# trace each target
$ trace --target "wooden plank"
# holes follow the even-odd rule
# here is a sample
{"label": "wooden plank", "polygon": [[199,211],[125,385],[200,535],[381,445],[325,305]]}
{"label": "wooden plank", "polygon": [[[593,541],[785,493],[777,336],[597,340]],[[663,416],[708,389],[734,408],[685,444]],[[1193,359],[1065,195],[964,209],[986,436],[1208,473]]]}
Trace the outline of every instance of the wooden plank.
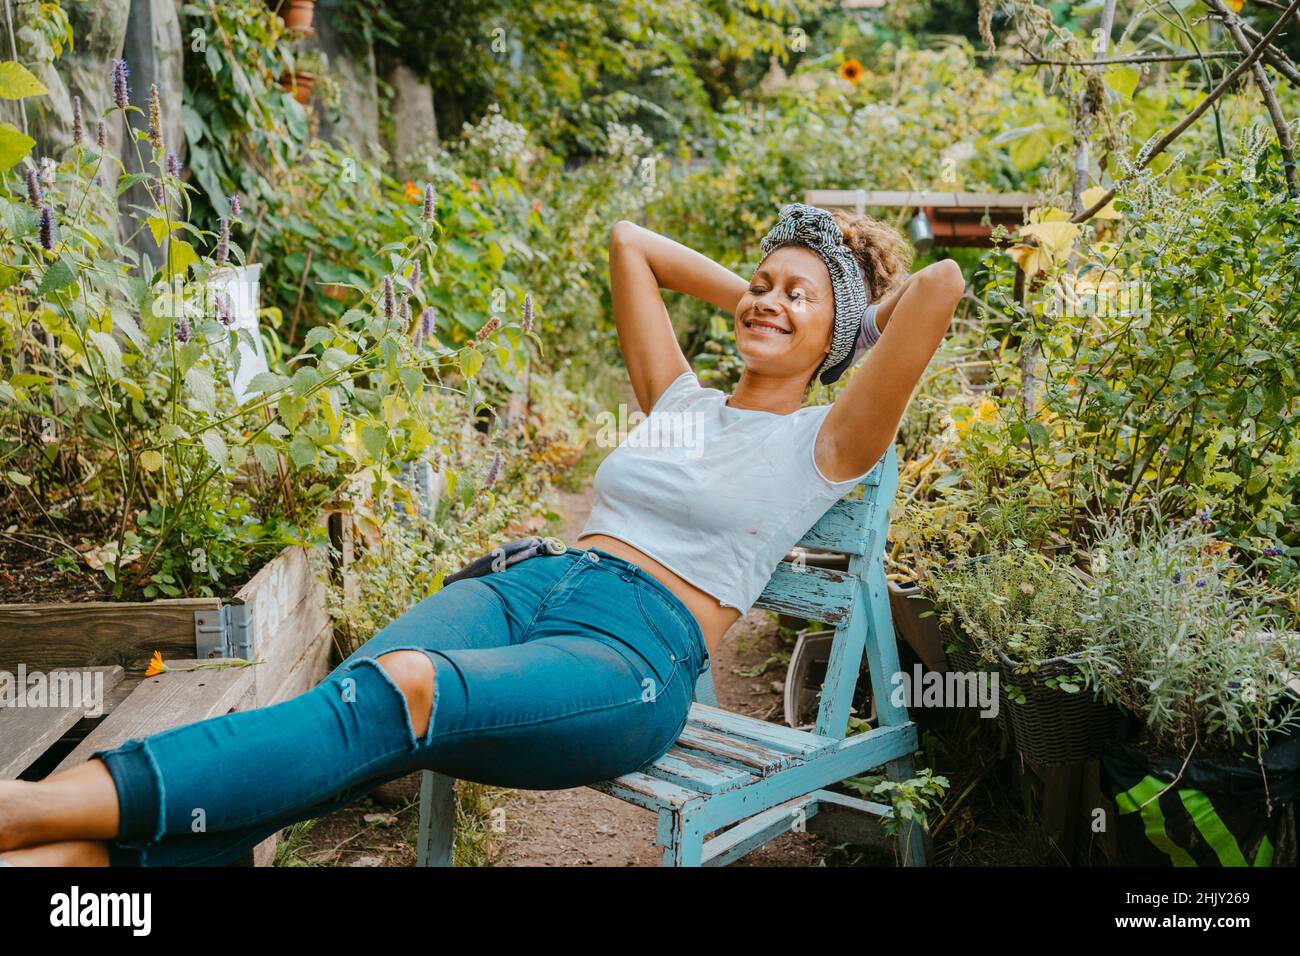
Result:
{"label": "wooden plank", "polygon": [[803,761],[792,754],[775,750],[757,743],[703,728],[690,727],[689,723],[678,739],[677,746],[684,749],[700,751],[722,760],[731,762],[758,772],[760,776],[767,776]]}
{"label": "wooden plank", "polygon": [[758,778],[729,764],[723,763],[676,746],[644,771],[648,775],[672,782],[686,788],[705,794],[714,794],[755,782]]}
{"label": "wooden plank", "polygon": [[235,595],[234,601],[248,605],[250,624],[254,636],[257,658],[265,662],[255,668],[257,706],[263,706],[281,698],[280,688],[289,678],[311,643],[329,621],[324,586],[317,578],[306,549],[292,546],[267,565]]}
{"label": "wooden plank", "polygon": [[697,703],[692,706],[688,716],[688,725],[729,735],[741,737],[775,750],[783,751],[807,758],[826,748],[837,745],[838,740],[706,705]]}
{"label": "wooden plank", "polygon": [[835,626],[849,619],[855,602],[859,583],[856,577],[846,572],[809,565],[797,569],[791,562],[781,561],[755,604],[758,607]]}
{"label": "wooden plank", "polygon": [[983,193],[959,191],[953,192],[922,190],[914,191],[862,190],[807,190],[804,199],[805,204],[828,209],[836,208],[855,209],[862,207],[908,208],[913,207],[932,207],[938,209],[1020,209],[1036,207],[1043,203],[1043,196],[1031,193]]}
{"label": "wooden plank", "polygon": [[[130,739],[144,737],[168,729],[196,722],[237,709],[245,703],[253,686],[253,666],[171,671],[145,679],[128,698],[55,768],[54,774],[86,761],[95,751],[116,747]],[[188,668],[200,662],[192,660],[169,661],[168,667]]]}
{"label": "wooden plank", "polygon": [[280,684],[271,700],[258,706],[267,706],[296,696],[315,687],[329,673],[333,631],[332,622],[327,621],[321,630],[309,643],[306,650],[284,680]]}
{"label": "wooden plank", "polygon": [[814,795],[808,794],[794,799],[761,812],[739,823],[703,844],[701,859],[701,866],[726,866],[778,836],[796,829],[796,825],[801,823],[806,827],[806,821],[818,813],[818,804]]}
{"label": "wooden plank", "polygon": [[706,798],[698,792],[635,770],[610,781],[604,781],[588,785],[593,789],[648,809],[670,808],[678,810],[692,802],[702,802]]}
{"label": "wooden plank", "polygon": [[862,499],[845,499],[836,502],[798,542],[800,546],[857,555],[865,554],[871,540],[872,521],[875,511],[875,503]]}
{"label": "wooden plank", "polygon": [[0,667],[12,670],[22,661],[30,668],[51,669],[120,664],[127,673],[144,671],[154,650],[160,650],[165,658],[191,658],[195,650],[194,612],[219,608],[218,598],[187,598],[139,602],[92,602],[69,604],[0,604]]}
{"label": "wooden plank", "polygon": [[[52,746],[62,739],[66,732],[85,716],[96,716],[103,711],[108,694],[122,681],[124,672],[119,664],[105,667],[74,669],[92,679],[92,684],[67,688],[74,696],[67,706],[42,706],[36,707],[0,706],[0,780],[16,779]],[[21,693],[26,682],[17,680],[21,675],[14,673],[11,678],[15,693]],[[52,682],[59,672],[46,676]],[[87,702],[87,691],[92,698]]]}

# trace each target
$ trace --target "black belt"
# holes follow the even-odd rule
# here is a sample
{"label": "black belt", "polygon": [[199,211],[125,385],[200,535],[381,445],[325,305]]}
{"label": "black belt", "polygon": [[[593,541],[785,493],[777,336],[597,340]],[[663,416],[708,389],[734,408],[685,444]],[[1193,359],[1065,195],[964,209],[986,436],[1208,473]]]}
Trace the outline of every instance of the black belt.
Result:
{"label": "black belt", "polygon": [[513,540],[476,559],[457,572],[447,576],[443,580],[444,586],[458,580],[483,576],[489,573],[503,571],[509,566],[541,554],[559,555],[567,552],[568,548],[560,538],[531,536],[526,538]]}

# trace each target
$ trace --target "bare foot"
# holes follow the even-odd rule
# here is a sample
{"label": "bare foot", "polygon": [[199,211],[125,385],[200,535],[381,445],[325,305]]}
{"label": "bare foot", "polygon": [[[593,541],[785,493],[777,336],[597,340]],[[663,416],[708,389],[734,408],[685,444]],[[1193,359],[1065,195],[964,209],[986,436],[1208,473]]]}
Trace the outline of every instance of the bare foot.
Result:
{"label": "bare foot", "polygon": [[16,867],[107,867],[109,863],[108,843],[98,840],[79,840],[53,843],[6,852],[0,857],[4,862]]}

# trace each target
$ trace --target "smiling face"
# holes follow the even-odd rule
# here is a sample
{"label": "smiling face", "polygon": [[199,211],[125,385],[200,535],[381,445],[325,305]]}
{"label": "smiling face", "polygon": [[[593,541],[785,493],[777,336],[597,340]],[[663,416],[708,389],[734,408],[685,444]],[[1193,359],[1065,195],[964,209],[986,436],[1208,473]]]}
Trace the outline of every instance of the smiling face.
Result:
{"label": "smiling face", "polygon": [[806,247],[792,245],[778,248],[768,255],[752,278],[748,289],[739,301],[735,315],[736,347],[749,368],[767,375],[799,378],[806,381],[821,364],[830,348],[834,313],[834,300],[829,273],[821,257]]}

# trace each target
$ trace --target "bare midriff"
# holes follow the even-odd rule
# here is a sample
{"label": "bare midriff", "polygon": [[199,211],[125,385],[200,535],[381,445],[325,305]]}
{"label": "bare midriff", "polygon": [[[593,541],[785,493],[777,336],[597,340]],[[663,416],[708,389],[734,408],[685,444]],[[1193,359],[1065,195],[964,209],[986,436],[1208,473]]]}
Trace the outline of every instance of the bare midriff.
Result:
{"label": "bare midriff", "polygon": [[579,538],[574,546],[585,550],[596,548],[624,559],[645,571],[660,582],[682,601],[695,617],[703,634],[710,656],[714,653],[724,634],[740,615],[739,609],[721,605],[717,599],[687,581],[652,558],[622,540],[601,534],[590,534]]}

